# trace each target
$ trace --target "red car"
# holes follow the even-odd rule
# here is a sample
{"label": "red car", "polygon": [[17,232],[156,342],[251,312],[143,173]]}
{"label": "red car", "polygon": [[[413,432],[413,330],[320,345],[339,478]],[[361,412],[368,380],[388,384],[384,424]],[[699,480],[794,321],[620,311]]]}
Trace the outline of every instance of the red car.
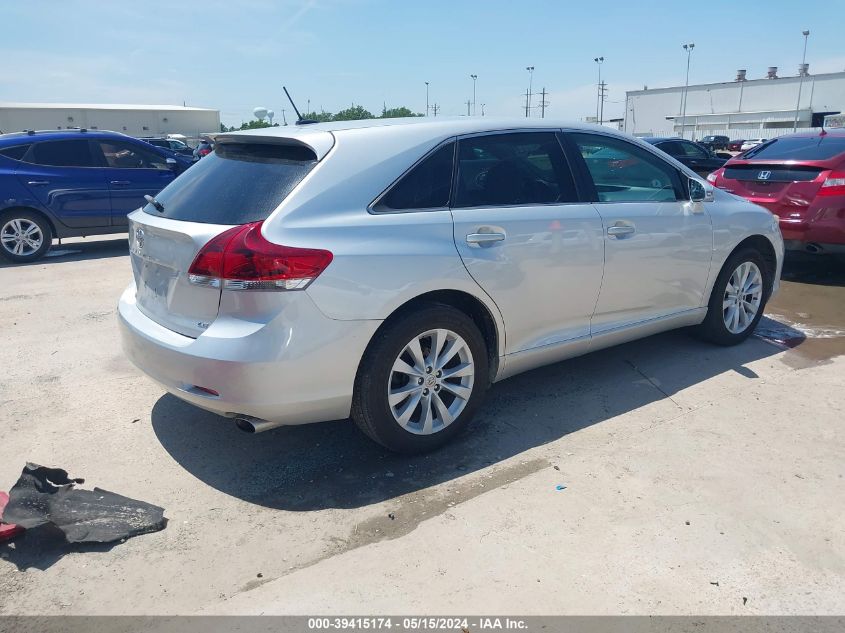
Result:
{"label": "red car", "polygon": [[737,139],[729,142],[727,148],[728,151],[734,151],[738,152],[741,151],[741,147],[745,140],[746,139]]}
{"label": "red car", "polygon": [[820,132],[786,135],[763,143],[728,161],[725,166],[711,173],[707,178],[715,186],[766,208],[779,217],[780,227],[787,249],[845,255],[845,129]]}

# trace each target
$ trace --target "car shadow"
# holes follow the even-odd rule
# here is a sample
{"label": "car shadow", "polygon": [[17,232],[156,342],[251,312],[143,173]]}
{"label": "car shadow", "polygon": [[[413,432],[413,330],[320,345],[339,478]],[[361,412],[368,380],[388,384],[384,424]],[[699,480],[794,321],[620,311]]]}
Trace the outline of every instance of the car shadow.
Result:
{"label": "car shadow", "polygon": [[40,266],[71,261],[78,261],[100,259],[128,255],[128,240],[126,236],[113,238],[87,241],[66,242],[61,245],[55,243],[43,258],[29,263],[11,263],[0,257],[0,268],[8,268],[32,266]]}
{"label": "car shadow", "polygon": [[845,260],[829,255],[816,255],[793,251],[787,251],[784,260],[784,264],[781,279],[785,281],[816,285],[845,287]]}
{"label": "car shadow", "polygon": [[152,426],[163,447],[186,470],[205,483],[229,495],[269,508],[300,511],[334,508],[356,508],[402,496],[477,471],[570,434],[665,399],[667,406],[655,407],[653,423],[664,422],[684,412],[670,397],[687,388],[729,371],[739,381],[752,381],[758,378],[748,364],[780,352],[782,348],[754,336],[735,348],[714,347],[677,330],[528,372],[494,385],[468,431],[447,446],[427,455],[411,457],[395,455],[368,440],[350,420],[278,428],[255,436],[237,430],[233,421],[202,411],[168,394],[159,398],[152,411]]}

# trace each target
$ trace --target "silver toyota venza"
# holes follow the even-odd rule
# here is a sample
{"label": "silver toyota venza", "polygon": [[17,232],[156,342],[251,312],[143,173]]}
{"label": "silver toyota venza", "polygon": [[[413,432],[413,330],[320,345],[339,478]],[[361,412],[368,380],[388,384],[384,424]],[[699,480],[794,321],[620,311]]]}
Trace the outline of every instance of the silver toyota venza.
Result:
{"label": "silver toyota venza", "polygon": [[722,346],[741,342],[753,331],[778,283],[784,249],[776,218],[764,209],[716,189],[651,145],[602,127],[534,120],[458,119],[383,120],[300,125],[218,135],[213,153],[185,172],[144,207],[130,215],[130,246],[134,280],[119,300],[119,313],[125,350],[131,360],[172,394],[201,408],[235,419],[239,427],[254,432],[280,426],[351,417],[368,436],[392,450],[413,453],[439,447],[467,426],[491,383],[539,366],[673,328],[695,325],[700,335]]}

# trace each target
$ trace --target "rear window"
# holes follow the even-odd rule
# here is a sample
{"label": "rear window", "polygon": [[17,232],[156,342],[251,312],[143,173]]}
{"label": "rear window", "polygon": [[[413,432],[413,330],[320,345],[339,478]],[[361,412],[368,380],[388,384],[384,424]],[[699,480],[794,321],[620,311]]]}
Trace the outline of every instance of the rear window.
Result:
{"label": "rear window", "polygon": [[742,157],[767,160],[826,160],[845,152],[845,137],[828,136],[806,137],[778,138],[769,143],[747,151]]}
{"label": "rear window", "polygon": [[21,160],[31,145],[21,145],[9,147],[4,148],[0,149],[0,155],[16,160]]}
{"label": "rear window", "polygon": [[220,143],[213,152],[196,163],[154,197],[165,209],[160,213],[151,205],[146,205],[143,210],[151,215],[185,221],[220,224],[242,224],[266,219],[270,214],[317,163],[316,154],[309,148],[302,146],[260,143]]}

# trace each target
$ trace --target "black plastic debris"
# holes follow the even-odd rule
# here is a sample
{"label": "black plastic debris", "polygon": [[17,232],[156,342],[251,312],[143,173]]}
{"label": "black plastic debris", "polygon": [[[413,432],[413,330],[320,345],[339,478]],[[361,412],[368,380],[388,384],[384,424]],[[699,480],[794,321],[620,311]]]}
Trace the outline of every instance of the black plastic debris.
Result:
{"label": "black plastic debris", "polygon": [[166,525],[163,508],[101,489],[86,490],[74,488],[75,484],[83,483],[84,479],[71,479],[65,470],[27,463],[19,479],[9,492],[9,500],[1,520],[29,529],[51,523],[63,532],[68,542],[95,542],[108,543],[163,529]]}

